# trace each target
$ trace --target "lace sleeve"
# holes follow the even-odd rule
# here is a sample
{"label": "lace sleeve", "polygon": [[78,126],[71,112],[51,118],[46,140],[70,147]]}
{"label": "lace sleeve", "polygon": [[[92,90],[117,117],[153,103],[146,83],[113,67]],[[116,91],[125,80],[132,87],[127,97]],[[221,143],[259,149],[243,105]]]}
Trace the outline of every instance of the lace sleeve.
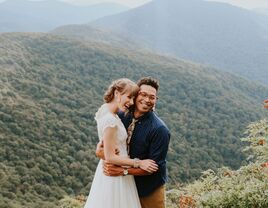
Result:
{"label": "lace sleeve", "polygon": [[99,134],[99,136],[102,138],[103,135],[106,128],[109,127],[114,127],[118,126],[118,120],[112,115],[108,114],[101,119],[98,121],[97,119],[98,128],[100,136]]}

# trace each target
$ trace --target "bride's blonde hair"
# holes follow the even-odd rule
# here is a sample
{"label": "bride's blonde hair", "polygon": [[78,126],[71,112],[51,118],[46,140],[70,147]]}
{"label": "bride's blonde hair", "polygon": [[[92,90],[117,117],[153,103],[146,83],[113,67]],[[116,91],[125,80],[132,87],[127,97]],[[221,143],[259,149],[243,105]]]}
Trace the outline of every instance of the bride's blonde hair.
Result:
{"label": "bride's blonde hair", "polygon": [[112,82],[113,83],[109,86],[104,95],[104,101],[107,103],[111,102],[114,98],[114,93],[116,89],[120,94],[124,94],[129,88],[131,91],[131,96],[136,96],[139,90],[139,89],[138,85],[129,79],[125,78],[120,78],[122,79],[118,79]]}

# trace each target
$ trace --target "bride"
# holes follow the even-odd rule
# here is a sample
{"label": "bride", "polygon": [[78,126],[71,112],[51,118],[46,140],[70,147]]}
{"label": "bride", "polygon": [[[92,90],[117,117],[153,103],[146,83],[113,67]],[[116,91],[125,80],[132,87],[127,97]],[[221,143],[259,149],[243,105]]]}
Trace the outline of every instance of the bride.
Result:
{"label": "bride", "polygon": [[[149,159],[143,160],[136,159],[131,159],[128,157],[126,145],[127,133],[123,124],[117,114],[118,110],[126,112],[134,102],[133,100],[139,90],[138,86],[130,80],[125,78],[122,78],[114,81],[109,87],[104,96],[105,103],[99,108],[95,116],[97,122],[97,126],[99,139],[103,141],[104,147],[104,155],[106,162],[121,166],[130,166],[136,168],[140,168],[149,172],[156,171],[158,167],[154,161]],[[124,176],[113,177],[104,175],[102,167],[103,160],[100,160],[96,170],[89,195],[84,208],[141,208],[138,195],[135,184],[134,177],[131,175],[124,174]],[[115,154],[115,149],[119,149],[119,155]]]}

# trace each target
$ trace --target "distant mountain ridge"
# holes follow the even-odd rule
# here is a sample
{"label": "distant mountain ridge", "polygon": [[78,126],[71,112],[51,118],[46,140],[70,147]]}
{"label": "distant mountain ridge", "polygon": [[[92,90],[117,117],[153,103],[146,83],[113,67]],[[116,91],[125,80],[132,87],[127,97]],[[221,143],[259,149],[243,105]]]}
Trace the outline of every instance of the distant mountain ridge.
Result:
{"label": "distant mountain ridge", "polygon": [[118,4],[110,3],[103,3],[90,6],[77,6],[55,0],[48,0],[35,2],[27,0],[8,0],[0,4],[0,32],[46,32],[51,30],[59,26],[69,24],[79,24],[86,23],[104,16],[110,15],[128,10],[129,8]]}
{"label": "distant mountain ridge", "polygon": [[81,41],[92,42],[97,42],[110,45],[114,47],[124,48],[130,50],[148,50],[140,43],[136,42],[132,39],[128,38],[128,37],[121,34],[118,34],[102,28],[93,27],[89,25],[84,24],[82,25],[67,25],[55,28],[54,30],[50,31],[51,34],[58,35],[70,38]]}
{"label": "distant mountain ridge", "polygon": [[[142,6],[120,14],[102,18],[92,23],[92,24],[113,30],[118,33],[121,33],[152,48],[156,49],[162,52],[169,53],[181,58],[192,60],[196,62],[212,65],[220,69],[239,74],[251,79],[267,83],[268,77],[268,32],[267,27],[259,22],[260,18],[253,12],[237,7],[228,4],[216,2],[208,2],[201,0],[156,0]],[[264,15],[262,18],[268,20]],[[262,23],[267,22],[262,19]]]}

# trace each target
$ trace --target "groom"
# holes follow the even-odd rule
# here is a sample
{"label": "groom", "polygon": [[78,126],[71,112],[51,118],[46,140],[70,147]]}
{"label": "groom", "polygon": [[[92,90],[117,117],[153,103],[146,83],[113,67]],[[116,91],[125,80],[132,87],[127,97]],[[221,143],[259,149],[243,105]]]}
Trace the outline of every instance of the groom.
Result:
{"label": "groom", "polygon": [[[129,137],[128,140],[128,149],[130,158],[151,159],[155,161],[158,165],[158,171],[151,173],[138,168],[128,168],[128,169],[110,164],[104,165],[104,173],[109,176],[120,176],[130,174],[135,176],[135,180],[142,208],[165,208],[165,189],[164,185],[167,179],[166,172],[166,158],[170,137],[170,133],[164,122],[157,116],[153,110],[157,100],[157,94],[159,86],[158,81],[150,77],[144,77],[139,80],[137,84],[141,88],[135,100],[135,107],[132,113],[125,114],[120,112],[119,116],[128,132]],[[99,147],[97,147],[97,154],[98,156]]]}

